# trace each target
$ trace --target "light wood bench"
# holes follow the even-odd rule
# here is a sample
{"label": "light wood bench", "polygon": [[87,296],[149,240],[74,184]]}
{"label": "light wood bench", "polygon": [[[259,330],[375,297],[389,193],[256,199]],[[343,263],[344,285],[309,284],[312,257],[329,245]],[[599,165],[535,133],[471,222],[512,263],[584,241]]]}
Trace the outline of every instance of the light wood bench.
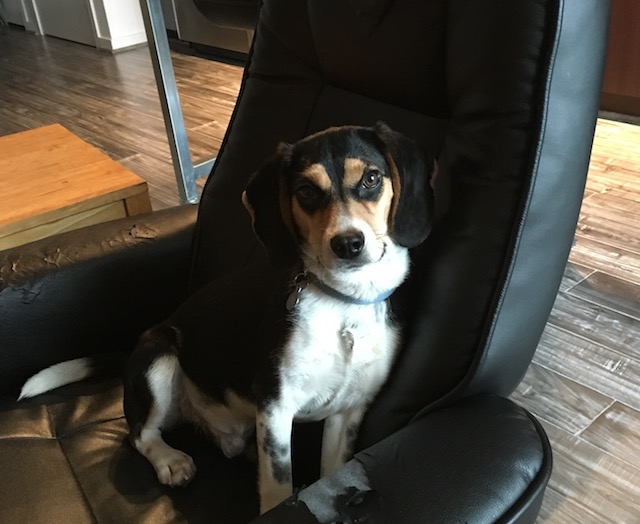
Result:
{"label": "light wood bench", "polygon": [[58,124],[0,137],[0,250],[5,249],[67,231],[109,220],[151,211],[147,185],[145,181]]}

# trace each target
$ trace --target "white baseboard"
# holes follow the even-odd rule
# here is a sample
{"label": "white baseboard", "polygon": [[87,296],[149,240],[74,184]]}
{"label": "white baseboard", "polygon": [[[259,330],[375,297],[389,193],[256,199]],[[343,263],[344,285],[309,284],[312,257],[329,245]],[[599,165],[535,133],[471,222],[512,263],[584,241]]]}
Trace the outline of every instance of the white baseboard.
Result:
{"label": "white baseboard", "polygon": [[147,43],[146,33],[144,31],[136,33],[122,36],[114,38],[98,36],[97,39],[97,48],[110,51],[119,51],[127,49],[127,48],[139,46]]}

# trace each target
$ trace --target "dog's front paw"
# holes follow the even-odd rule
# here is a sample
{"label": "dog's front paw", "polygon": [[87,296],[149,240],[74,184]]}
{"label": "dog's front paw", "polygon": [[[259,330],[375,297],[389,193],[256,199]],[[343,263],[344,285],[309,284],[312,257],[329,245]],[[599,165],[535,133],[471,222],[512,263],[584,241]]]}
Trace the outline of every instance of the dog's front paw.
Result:
{"label": "dog's front paw", "polygon": [[157,460],[153,465],[160,483],[173,487],[187,485],[193,478],[196,472],[196,466],[190,456],[178,450],[172,449]]}

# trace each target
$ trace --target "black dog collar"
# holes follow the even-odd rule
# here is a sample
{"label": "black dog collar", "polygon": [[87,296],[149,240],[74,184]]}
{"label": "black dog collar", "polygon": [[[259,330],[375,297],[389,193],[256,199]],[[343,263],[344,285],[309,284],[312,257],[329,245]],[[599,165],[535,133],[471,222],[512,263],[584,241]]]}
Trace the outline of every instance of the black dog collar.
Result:
{"label": "black dog collar", "polygon": [[366,300],[358,299],[342,293],[319,280],[315,274],[305,271],[297,275],[294,280],[294,289],[289,295],[286,302],[286,307],[288,311],[292,311],[296,307],[299,302],[302,291],[309,285],[313,285],[321,291],[331,297],[353,305],[373,305],[387,300],[395,290],[395,288],[387,290],[370,300]]}

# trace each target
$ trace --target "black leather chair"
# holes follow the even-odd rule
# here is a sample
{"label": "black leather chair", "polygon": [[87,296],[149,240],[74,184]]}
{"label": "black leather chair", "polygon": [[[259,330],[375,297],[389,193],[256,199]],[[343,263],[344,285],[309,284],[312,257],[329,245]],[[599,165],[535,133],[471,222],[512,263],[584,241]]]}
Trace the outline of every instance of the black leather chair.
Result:
{"label": "black leather chair", "polygon": [[214,24],[221,27],[238,28],[253,31],[255,27],[260,6],[260,0],[193,0],[194,5],[206,18]]}
{"label": "black leather chair", "polygon": [[186,490],[160,487],[149,464],[130,447],[122,414],[118,357],[114,357],[114,375],[95,378],[16,405],[15,397],[25,378],[54,362],[96,352],[130,351],[140,331],[163,318],[192,290],[243,265],[265,263],[239,196],[249,176],[280,141],[293,141],[329,125],[383,121],[414,138],[439,156],[440,171],[437,185],[438,221],[429,239],[414,252],[412,277],[395,295],[394,305],[405,326],[404,348],[391,377],[364,420],[355,457],[332,477],[316,479],[317,426],[298,426],[295,430],[297,495],[255,522],[488,523],[535,522],[551,470],[552,454],[544,431],[534,418],[507,398],[526,370],[554,300],[569,251],[582,196],[598,104],[609,4],[603,0],[352,0],[265,0],[235,114],[198,209],[187,206],[79,230],[0,253],[0,462],[0,522],[68,522],[247,522],[258,516],[254,465],[244,460],[226,460],[210,442],[188,428],[178,428],[169,435],[195,458],[200,471]]}

